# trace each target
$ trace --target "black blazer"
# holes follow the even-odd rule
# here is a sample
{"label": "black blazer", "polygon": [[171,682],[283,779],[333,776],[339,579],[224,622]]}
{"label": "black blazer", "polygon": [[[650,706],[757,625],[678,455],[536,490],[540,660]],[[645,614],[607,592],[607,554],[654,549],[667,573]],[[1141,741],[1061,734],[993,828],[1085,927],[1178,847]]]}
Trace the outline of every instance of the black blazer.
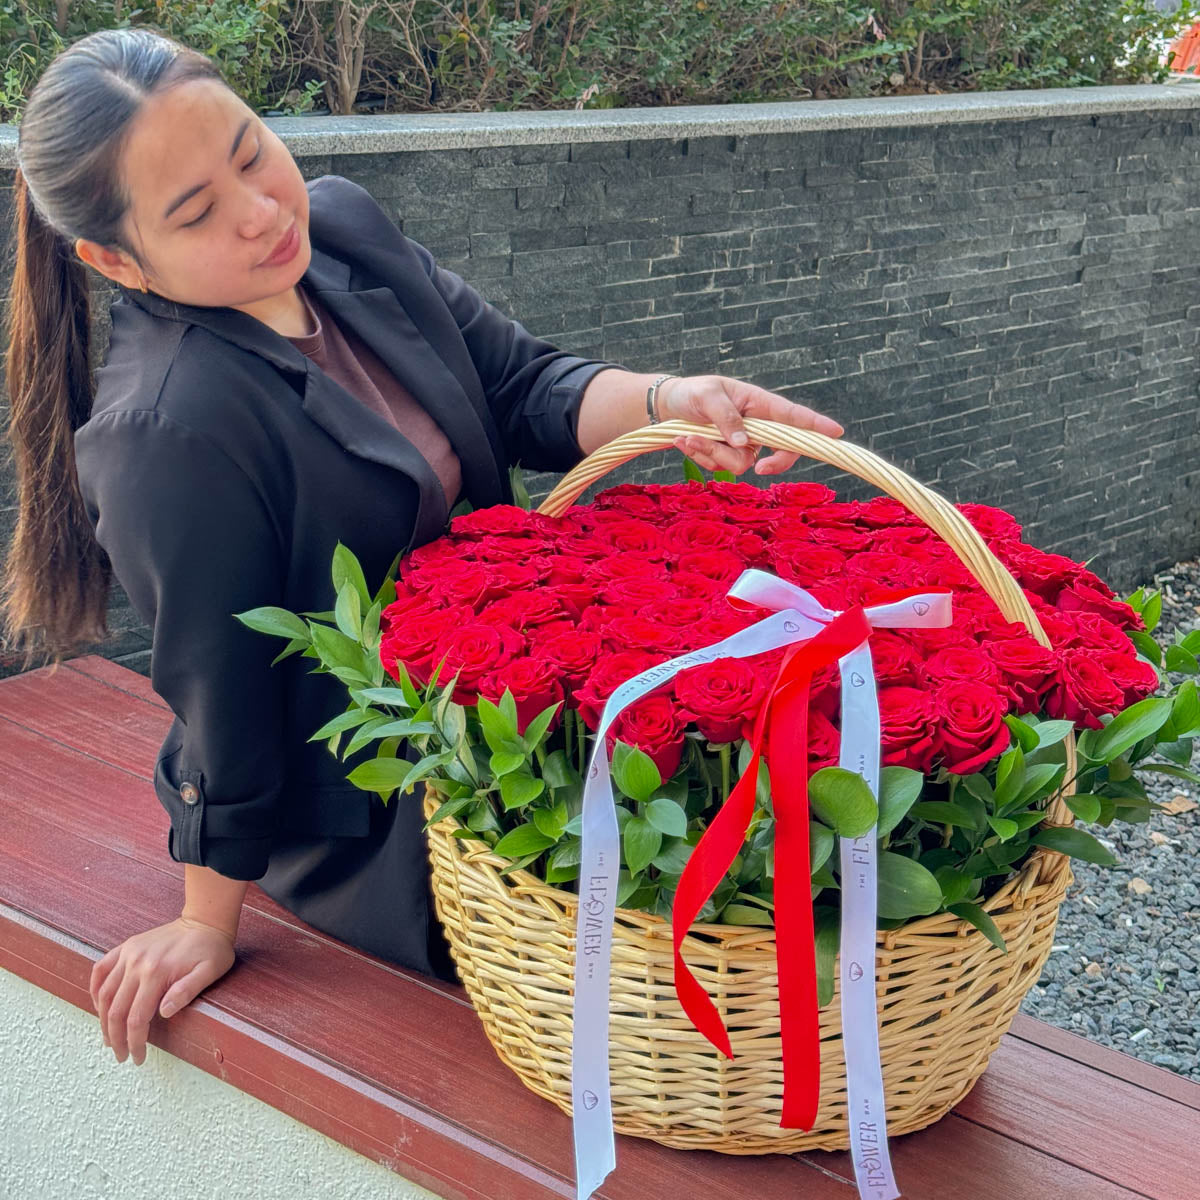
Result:
{"label": "black blazer", "polygon": [[[366,835],[374,795],[346,783],[345,774],[376,752],[370,745],[344,762],[307,737],[349,703],[345,687],[331,675],[310,673],[315,660],[296,654],[271,667],[284,642],[247,628],[231,614],[267,604],[299,611],[326,611],[336,603],[329,567],[339,539],[359,557],[370,589],[376,590],[398,554],[444,533],[445,503],[434,471],[403,434],[349,393],[271,327],[233,308],[190,306],[123,288],[112,308],[111,344],[96,377],[95,407],[74,438],[79,482],[89,518],[134,609],[153,631],[150,682],[176,715],[155,764],[154,789],[172,820],[167,849],[175,861],[208,866],[233,879],[260,879],[266,872],[273,832],[283,829],[310,835]],[[350,328],[374,350],[445,432],[462,463],[463,493],[475,507],[511,501],[508,464],[561,472],[583,458],[575,433],[583,390],[595,373],[616,364],[570,356],[509,319],[398,229],[365,189],[343,177],[326,175],[309,182],[312,261],[304,279],[341,326]],[[412,807],[416,794],[391,799]]]}

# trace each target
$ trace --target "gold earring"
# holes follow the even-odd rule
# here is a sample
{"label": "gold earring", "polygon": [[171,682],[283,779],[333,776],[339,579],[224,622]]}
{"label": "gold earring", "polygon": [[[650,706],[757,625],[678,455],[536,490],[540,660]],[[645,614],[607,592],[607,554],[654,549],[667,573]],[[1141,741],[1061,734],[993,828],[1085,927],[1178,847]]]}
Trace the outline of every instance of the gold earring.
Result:
{"label": "gold earring", "polygon": [[139,286],[142,293],[147,293],[147,288],[143,277],[140,282]]}

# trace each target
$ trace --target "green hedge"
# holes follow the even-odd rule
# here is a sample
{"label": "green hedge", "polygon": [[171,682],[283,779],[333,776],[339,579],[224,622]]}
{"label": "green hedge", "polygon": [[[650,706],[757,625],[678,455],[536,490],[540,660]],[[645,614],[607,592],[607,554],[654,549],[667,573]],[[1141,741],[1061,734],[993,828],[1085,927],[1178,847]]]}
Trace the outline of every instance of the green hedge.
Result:
{"label": "green hedge", "polygon": [[258,111],[294,113],[328,108],[337,112],[460,111],[661,106],[1163,81],[1169,70],[1159,62],[1165,42],[1200,16],[1199,0],[1184,0],[1172,14],[1158,12],[1151,0],[885,0],[873,6],[845,0],[514,0],[471,0],[157,0],[142,7],[96,0],[4,0],[0,7],[0,46],[5,47],[0,120],[17,121],[28,90],[50,58],[65,45],[96,28],[142,25],[158,28],[213,57],[242,96]]}

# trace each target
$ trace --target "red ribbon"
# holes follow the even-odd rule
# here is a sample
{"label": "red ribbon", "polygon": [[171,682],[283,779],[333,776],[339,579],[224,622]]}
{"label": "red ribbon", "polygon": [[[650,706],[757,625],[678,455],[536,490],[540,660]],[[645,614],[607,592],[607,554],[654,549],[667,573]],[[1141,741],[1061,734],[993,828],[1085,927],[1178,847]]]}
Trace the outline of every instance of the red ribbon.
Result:
{"label": "red ribbon", "polygon": [[754,808],[762,744],[765,734],[776,832],[775,919],[784,1082],[781,1128],[811,1129],[816,1119],[820,1082],[819,1024],[810,872],[807,733],[810,682],[813,674],[859,647],[872,629],[862,606],[843,611],[811,639],[788,647],[777,675],[755,718],[748,766],[693,851],[680,878],[673,904],[674,982],[682,1007],[699,1032],[731,1060],[735,1056],[717,1008],[683,961],[679,946],[702,907],[724,876],[743,845]]}

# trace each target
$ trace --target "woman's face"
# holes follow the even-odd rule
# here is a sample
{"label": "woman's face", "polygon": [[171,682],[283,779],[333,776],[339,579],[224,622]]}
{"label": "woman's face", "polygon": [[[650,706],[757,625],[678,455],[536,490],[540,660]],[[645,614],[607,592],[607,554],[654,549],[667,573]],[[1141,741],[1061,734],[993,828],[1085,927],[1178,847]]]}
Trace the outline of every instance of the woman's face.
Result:
{"label": "woman's face", "polygon": [[[144,271],[126,254],[79,238],[76,252],[108,277],[137,290],[143,278],[148,289],[183,304],[235,307],[268,323],[295,312],[299,303],[294,288],[310,264],[311,250],[308,233],[309,199],[302,175],[287,148],[235,94],[217,80],[191,80],[149,98],[130,127],[122,161],[123,181],[132,200],[124,231],[144,262]],[[300,246],[284,264],[264,263],[294,226]]]}

